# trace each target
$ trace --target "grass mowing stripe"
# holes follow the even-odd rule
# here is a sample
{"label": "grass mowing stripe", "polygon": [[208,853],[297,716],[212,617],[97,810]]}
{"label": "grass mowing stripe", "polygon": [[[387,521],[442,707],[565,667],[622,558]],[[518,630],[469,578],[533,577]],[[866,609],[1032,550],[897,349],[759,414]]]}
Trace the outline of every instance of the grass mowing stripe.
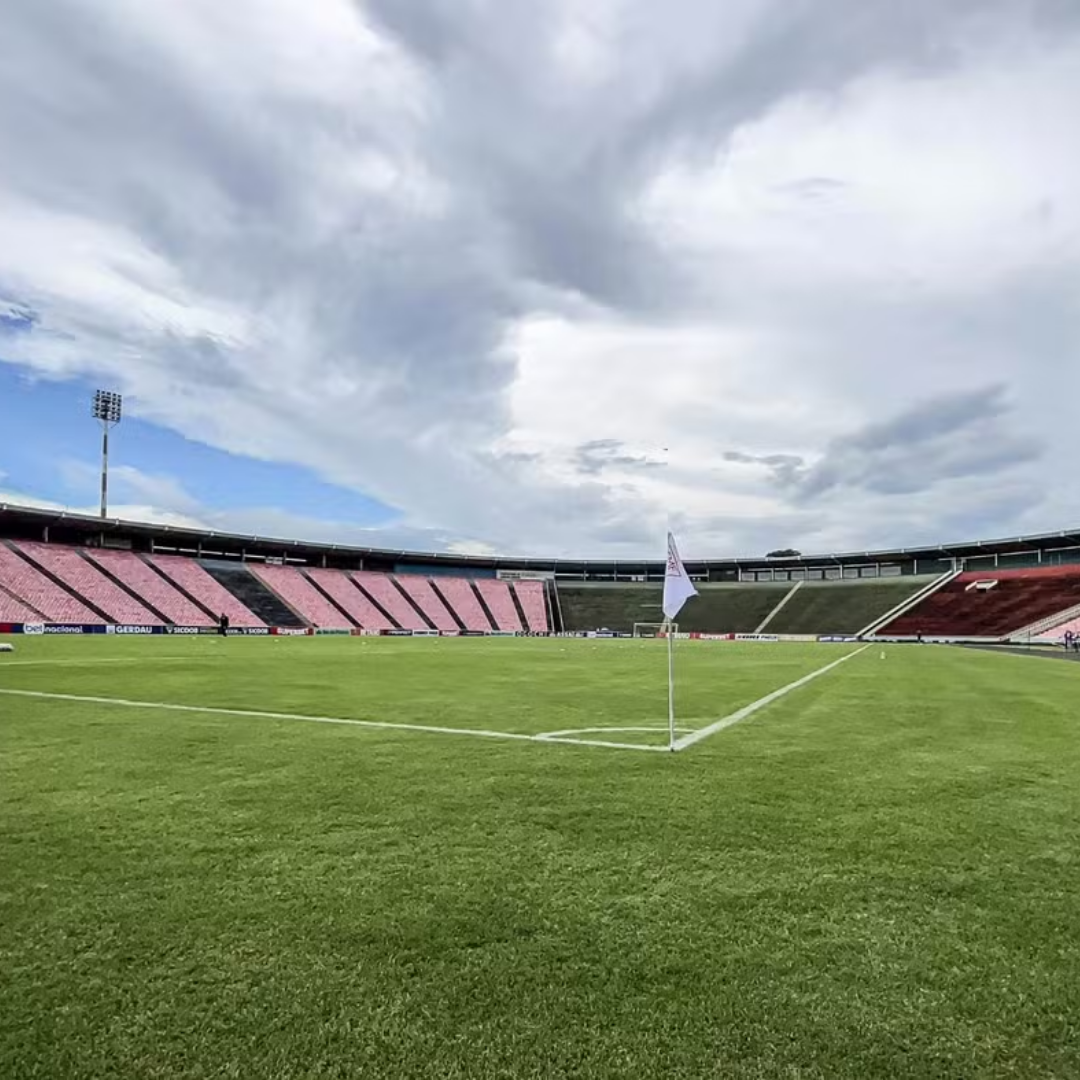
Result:
{"label": "grass mowing stripe", "polygon": [[680,751],[688,748],[718,732],[743,720],[802,686],[833,670],[848,660],[864,652],[872,646],[868,644],[803,677],[788,684],[733,713],[676,740],[672,747],[673,751]]}

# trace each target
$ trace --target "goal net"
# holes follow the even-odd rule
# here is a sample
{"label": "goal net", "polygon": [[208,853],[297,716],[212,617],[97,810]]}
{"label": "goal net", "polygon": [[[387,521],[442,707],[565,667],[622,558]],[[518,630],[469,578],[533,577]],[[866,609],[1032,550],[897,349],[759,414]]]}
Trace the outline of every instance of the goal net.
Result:
{"label": "goal net", "polygon": [[665,622],[637,622],[633,624],[633,638],[656,638],[665,636],[669,632],[673,634],[678,634],[678,624]]}

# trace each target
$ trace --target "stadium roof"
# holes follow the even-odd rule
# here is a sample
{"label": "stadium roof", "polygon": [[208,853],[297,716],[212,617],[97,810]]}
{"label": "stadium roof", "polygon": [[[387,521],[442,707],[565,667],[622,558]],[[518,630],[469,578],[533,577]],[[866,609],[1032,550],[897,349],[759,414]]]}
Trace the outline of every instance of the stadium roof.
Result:
{"label": "stadium roof", "polygon": [[[405,562],[464,567],[535,570],[599,570],[612,567],[658,569],[663,567],[664,559],[561,559],[457,554],[363,547],[200,530],[182,526],[136,522],[68,512],[0,503],[0,537],[61,531],[63,539],[71,542],[94,537],[153,541],[157,545],[193,551],[209,547],[230,557],[285,558],[306,561],[328,557],[390,563]],[[1015,554],[1026,551],[1053,551],[1080,548],[1080,528],[1011,538],[851,552],[824,553],[782,558],[751,556],[685,560],[689,567],[698,570],[713,568],[755,568],[892,563]]]}

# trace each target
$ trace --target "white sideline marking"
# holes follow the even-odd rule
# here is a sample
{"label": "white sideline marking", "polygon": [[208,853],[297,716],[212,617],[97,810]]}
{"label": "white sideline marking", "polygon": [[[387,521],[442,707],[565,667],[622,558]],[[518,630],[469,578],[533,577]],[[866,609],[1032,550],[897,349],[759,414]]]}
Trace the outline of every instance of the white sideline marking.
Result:
{"label": "white sideline marking", "polygon": [[745,719],[784,696],[834,669],[851,658],[860,654],[872,646],[868,644],[849,653],[821,668],[777,690],[731,714],[676,740],[671,749],[680,751],[692,746],[716,733]]}
{"label": "white sideline marking", "polygon": [[146,709],[240,717],[285,720],[354,726],[370,729],[406,731],[530,742],[558,743],[619,749],[667,752],[667,748],[635,744],[554,736],[544,738],[534,735],[474,729],[460,729],[436,726],[264,711],[141,701],[129,699],[0,688],[0,695]]}
{"label": "white sideline marking", "polygon": [[[114,664],[140,664],[144,662],[142,658],[133,655],[129,657],[106,657],[78,659],[35,659],[27,660],[21,659],[2,662],[4,668],[15,666],[90,666]],[[153,657],[154,662],[163,661],[202,661],[205,657],[198,657],[175,655]]]}

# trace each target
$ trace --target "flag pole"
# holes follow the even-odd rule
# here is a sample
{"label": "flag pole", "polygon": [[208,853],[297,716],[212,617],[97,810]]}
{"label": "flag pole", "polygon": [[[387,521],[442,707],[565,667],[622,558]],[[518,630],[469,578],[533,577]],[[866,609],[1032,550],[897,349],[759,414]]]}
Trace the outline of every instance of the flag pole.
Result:
{"label": "flag pole", "polygon": [[698,594],[683,565],[673,536],[669,530],[667,564],[665,572],[662,609],[665,617],[668,659],[669,748],[673,753],[676,748],[676,739],[674,697],[674,673],[673,640],[676,625],[674,621],[687,600]]}
{"label": "flag pole", "polygon": [[669,710],[669,750],[674,752],[675,736],[674,687],[673,644],[674,633],[672,624],[669,620],[667,633],[668,671],[668,686],[669,692],[668,696]]}

